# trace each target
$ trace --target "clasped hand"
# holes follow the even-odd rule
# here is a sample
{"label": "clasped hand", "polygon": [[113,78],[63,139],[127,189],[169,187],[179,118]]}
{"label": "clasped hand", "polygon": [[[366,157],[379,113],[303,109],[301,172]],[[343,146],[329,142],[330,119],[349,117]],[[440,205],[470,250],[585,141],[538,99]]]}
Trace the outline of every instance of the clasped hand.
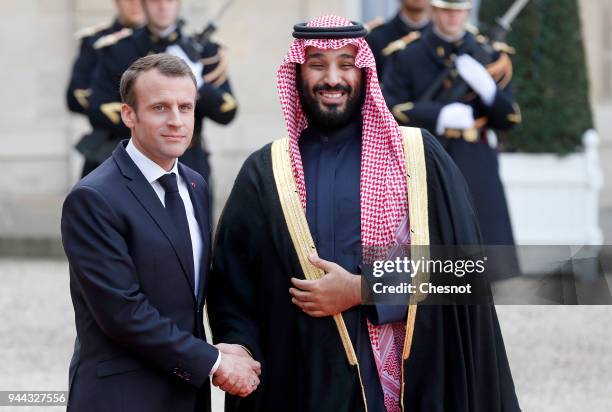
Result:
{"label": "clasped hand", "polygon": [[334,262],[327,261],[315,255],[312,255],[308,258],[313,265],[323,270],[325,274],[321,279],[315,280],[305,280],[294,278],[290,278],[294,287],[288,290],[292,296],[292,302],[299,307],[307,314],[314,317],[320,317],[334,315],[344,311],[354,306],[361,304],[360,275],[355,275],[350,273]]}
{"label": "clasped hand", "polygon": [[261,366],[259,362],[255,361],[247,351],[241,345],[220,343],[214,346],[221,352],[221,360],[218,368],[213,375],[212,383],[224,391],[230,394],[245,397],[252,393],[258,386],[260,382],[258,377],[261,373]]}

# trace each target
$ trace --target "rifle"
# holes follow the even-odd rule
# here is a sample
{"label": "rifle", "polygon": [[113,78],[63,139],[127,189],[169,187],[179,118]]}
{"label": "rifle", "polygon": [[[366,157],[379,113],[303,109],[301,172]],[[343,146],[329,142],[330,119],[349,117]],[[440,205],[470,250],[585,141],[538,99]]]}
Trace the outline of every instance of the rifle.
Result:
{"label": "rifle", "polygon": [[[445,104],[461,99],[468,91],[469,87],[465,81],[457,74],[454,59],[451,59],[445,68],[426,91],[417,101],[436,101]],[[492,45],[499,42],[504,42],[508,34],[511,30],[511,25],[530,0],[516,0],[509,9],[502,17],[497,19],[489,37],[490,41],[485,46],[485,50],[490,56],[494,51]],[[442,88],[444,81],[450,78],[452,82],[451,86],[445,89]]]}
{"label": "rifle", "polygon": [[235,0],[226,0],[217,13],[213,19],[205,26],[203,30],[193,36],[197,42],[203,49],[210,39],[211,36],[217,31],[218,27],[216,22],[220,20],[227,10],[232,4]]}

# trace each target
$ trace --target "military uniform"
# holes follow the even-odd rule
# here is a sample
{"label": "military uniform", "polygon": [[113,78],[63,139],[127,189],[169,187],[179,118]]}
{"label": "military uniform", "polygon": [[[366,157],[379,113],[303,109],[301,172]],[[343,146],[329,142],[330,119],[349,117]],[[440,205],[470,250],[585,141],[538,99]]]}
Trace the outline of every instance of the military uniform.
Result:
{"label": "military uniform", "polygon": [[131,131],[123,124],[120,114],[120,101],[119,86],[121,75],[138,58],[151,54],[169,51],[171,46],[178,47],[185,58],[189,59],[192,65],[200,65],[201,75],[202,84],[198,87],[198,98],[196,103],[194,135],[191,146],[179,160],[201,174],[207,181],[210,173],[208,153],[204,147],[202,137],[203,121],[205,117],[221,124],[228,124],[235,116],[238,107],[233,97],[227,73],[226,61],[222,56],[223,52],[218,44],[211,41],[201,44],[183,33],[180,25],[163,39],[158,36],[145,27],[133,31],[126,29],[101,38],[93,45],[98,54],[98,62],[92,82],[92,92],[87,113],[95,130],[104,130],[107,134],[105,142],[96,149],[97,160],[102,160],[109,155],[120,139],[129,137]]}
{"label": "military uniform", "polygon": [[96,53],[93,46],[98,39],[107,35],[121,30],[123,26],[116,18],[114,21],[83,29],[76,33],[76,37],[80,40],[80,44],[79,53],[73,64],[70,79],[66,93],[67,106],[71,112],[84,114],[88,105],[88,98],[91,93],[90,85],[93,72],[96,66]]}
{"label": "military uniform", "polygon": [[406,45],[418,38],[423,30],[425,30],[431,26],[431,21],[429,20],[420,27],[410,25],[402,16],[400,11],[394,18],[383,24],[372,29],[366,38],[366,40],[371,48],[375,58],[379,80],[383,77],[387,57],[397,51],[406,47]]}
{"label": "military uniform", "polygon": [[[476,207],[485,244],[494,245],[510,245],[514,243],[505,196],[498,172],[497,151],[488,140],[490,129],[507,130],[521,121],[518,105],[513,102],[510,84],[511,64],[507,54],[491,50],[483,36],[468,32],[457,42],[447,42],[440,37],[430,28],[417,40],[392,55],[393,62],[384,76],[384,93],[387,103],[400,124],[426,128],[436,135],[462,171],[469,185]],[[466,88],[467,93],[453,101],[445,101],[442,96],[452,88],[458,74],[454,64],[463,55],[467,55],[489,73],[494,92],[487,103],[471,88]],[[473,126],[464,129],[440,127],[440,118],[444,109],[458,103],[463,108],[473,113]],[[439,90],[432,93],[433,84],[440,84]],[[449,73],[440,82],[442,73]]]}

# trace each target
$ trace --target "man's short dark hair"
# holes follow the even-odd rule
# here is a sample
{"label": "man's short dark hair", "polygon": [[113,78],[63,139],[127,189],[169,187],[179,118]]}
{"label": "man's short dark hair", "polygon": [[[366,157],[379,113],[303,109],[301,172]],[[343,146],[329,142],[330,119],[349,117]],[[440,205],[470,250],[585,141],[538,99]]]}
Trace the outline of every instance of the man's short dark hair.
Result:
{"label": "man's short dark hair", "polygon": [[165,53],[159,53],[146,56],[138,59],[130,65],[130,66],[123,74],[120,81],[120,93],[122,102],[136,109],[137,101],[134,91],[134,85],[137,79],[141,74],[150,70],[156,69],[163,75],[169,77],[190,77],[197,89],[196,79],[190,68],[181,58]]}

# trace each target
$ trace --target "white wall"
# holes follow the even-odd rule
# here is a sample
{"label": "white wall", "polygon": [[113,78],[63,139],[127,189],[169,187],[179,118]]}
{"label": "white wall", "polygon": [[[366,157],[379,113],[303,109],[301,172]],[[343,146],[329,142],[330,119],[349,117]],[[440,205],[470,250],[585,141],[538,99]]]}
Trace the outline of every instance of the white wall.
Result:
{"label": "white wall", "polygon": [[[72,34],[78,29],[111,19],[113,14],[113,0],[0,0],[4,23],[0,27],[2,64],[0,68],[3,90],[0,102],[0,167],[0,238],[57,238],[59,234],[59,220],[63,198],[79,176],[82,160],[72,147],[89,125],[83,118],[69,113],[65,108],[64,93],[70,69],[79,44]],[[229,127],[216,127],[209,123],[206,132],[210,149],[213,153],[214,183],[216,195],[216,213],[220,211],[242,161],[251,152],[269,141],[286,134],[277,97],[275,72],[290,44],[293,24],[323,14],[334,13],[360,20],[361,2],[357,0],[236,0],[221,22],[217,38],[228,47],[233,87],[240,105],[237,119]],[[201,28],[222,4],[221,0],[183,0],[183,13],[193,30]]]}
{"label": "white wall", "polygon": [[[58,237],[61,204],[63,197],[79,176],[82,158],[71,148],[88,126],[84,119],[69,114],[65,108],[64,93],[71,64],[79,45],[72,35],[76,30],[111,18],[113,14],[112,0],[0,0],[4,18],[0,30],[0,53],[3,63],[0,67],[3,90],[0,105],[0,167],[0,237]],[[249,153],[285,133],[276,91],[275,71],[290,43],[292,25],[324,13],[335,13],[359,20],[386,13],[392,15],[398,6],[397,0],[243,0],[237,0],[224,17],[217,37],[228,47],[233,85],[240,107],[237,119],[228,127],[219,127],[209,124],[207,130],[209,146],[213,153],[214,183],[216,194],[216,213],[220,211],[242,161]],[[607,159],[612,158],[610,102],[602,101],[598,93],[601,75],[603,21],[598,14],[605,0],[581,0],[584,28],[597,125],[602,139],[602,164],[607,182],[612,180],[612,165]],[[222,4],[221,0],[184,0],[184,13],[193,29],[202,27]],[[612,188],[605,186],[602,198],[604,208],[612,209]]]}
{"label": "white wall", "polygon": [[0,26],[0,53],[2,60],[0,67],[0,78],[2,82],[2,98],[0,102],[0,123],[3,129],[0,138],[0,236],[49,234],[57,230],[57,222],[61,197],[70,183],[68,168],[68,144],[70,123],[63,104],[64,85],[74,44],[70,39],[74,28],[72,8],[73,2],[66,0],[42,1],[27,0],[23,1],[2,1],[0,5],[3,15],[3,22]]}

